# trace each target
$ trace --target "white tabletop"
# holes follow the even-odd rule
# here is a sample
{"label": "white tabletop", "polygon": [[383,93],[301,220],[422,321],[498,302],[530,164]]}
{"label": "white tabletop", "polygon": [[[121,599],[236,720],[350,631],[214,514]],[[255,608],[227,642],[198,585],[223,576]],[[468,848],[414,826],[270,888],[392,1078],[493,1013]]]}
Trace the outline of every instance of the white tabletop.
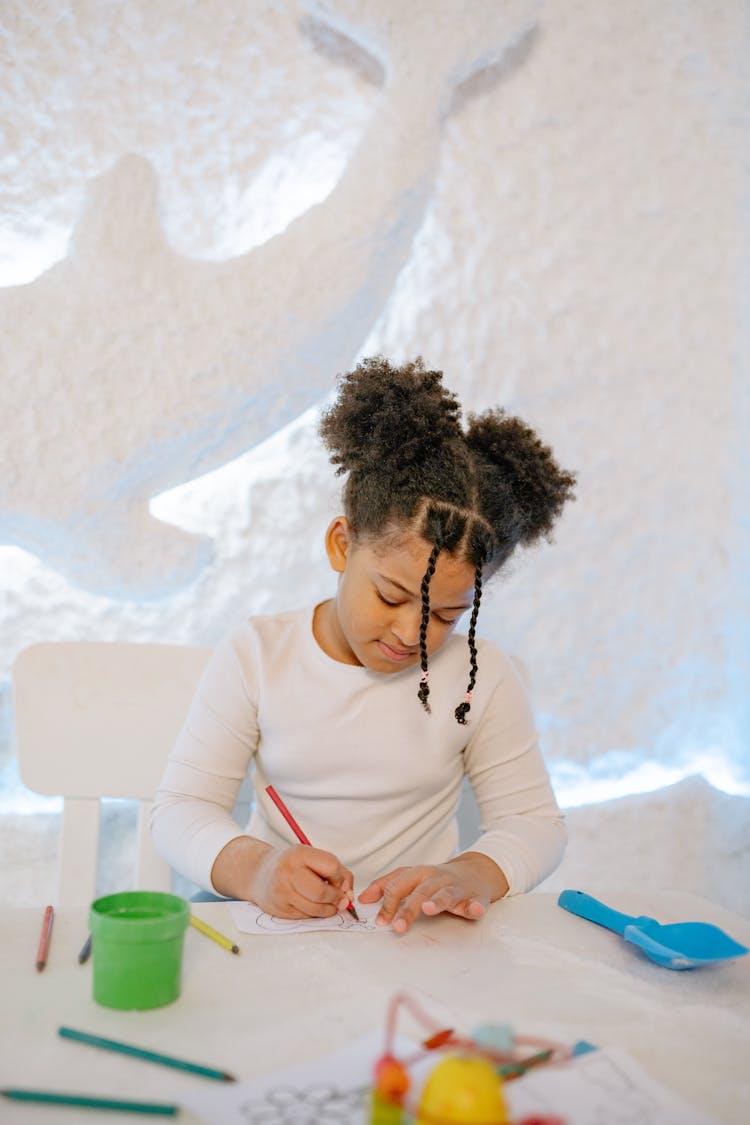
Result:
{"label": "white tabletop", "polygon": [[[570,1044],[582,1038],[598,1046],[621,1046],[652,1076],[726,1125],[745,1125],[750,1119],[750,956],[710,968],[681,972],[661,968],[614,934],[561,910],[554,895],[532,894],[495,904],[479,924],[448,917],[421,920],[409,934],[342,932],[250,936],[236,933],[226,904],[194,904],[195,913],[238,941],[242,953],[236,957],[192,928],[186,933],[182,996],[174,1004],[147,1012],[122,1012],[97,1006],[91,995],[91,962],[80,967],[76,956],[87,934],[86,911],[75,909],[57,911],[47,968],[38,974],[34,963],[43,910],[0,910],[0,1086],[33,1087],[119,1097],[172,1101],[205,1079],[60,1039],[56,1028],[65,1025],[210,1065],[247,1079],[338,1050],[362,1034],[383,1028],[388,1003],[395,991],[409,990],[438,1018],[467,1033],[479,1022],[510,1022],[518,1033],[544,1035]],[[698,897],[679,893],[631,895],[614,892],[598,896],[624,913],[653,915],[662,922],[704,920],[719,925],[739,941],[750,946],[750,923]],[[61,1121],[113,1122],[113,1114],[2,1102],[0,1120],[22,1123]],[[187,1111],[178,1119],[194,1122]]]}

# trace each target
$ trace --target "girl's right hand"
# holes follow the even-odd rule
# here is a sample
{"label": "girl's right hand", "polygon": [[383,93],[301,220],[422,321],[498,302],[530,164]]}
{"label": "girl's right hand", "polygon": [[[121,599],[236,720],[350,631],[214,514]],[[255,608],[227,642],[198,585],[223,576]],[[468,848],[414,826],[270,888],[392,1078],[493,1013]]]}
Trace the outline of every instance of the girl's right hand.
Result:
{"label": "girl's right hand", "polygon": [[280,918],[320,918],[331,917],[348,906],[352,898],[354,882],[353,876],[332,853],[301,844],[282,849],[269,848],[260,858],[251,877],[250,898],[264,911]]}

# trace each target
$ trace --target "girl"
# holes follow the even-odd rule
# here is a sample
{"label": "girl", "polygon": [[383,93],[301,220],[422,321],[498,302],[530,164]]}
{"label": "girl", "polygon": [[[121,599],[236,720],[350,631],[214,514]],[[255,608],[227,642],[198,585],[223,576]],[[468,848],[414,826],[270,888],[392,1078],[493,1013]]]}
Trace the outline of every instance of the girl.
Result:
{"label": "girl", "polygon": [[[524,687],[511,661],[492,643],[475,636],[484,583],[501,569],[517,547],[548,536],[576,482],[527,425],[497,409],[470,417],[464,431],[457,399],[419,359],[398,368],[376,356],[341,378],[336,402],[322,417],[320,432],[338,472],[346,474],[342,513],[328,526],[325,542],[329,563],[338,576],[336,597],[302,610],[248,619],[231,631],[210,660],[156,796],[151,826],[156,845],[170,863],[204,888],[229,898],[249,899],[278,917],[326,917],[350,904],[356,871],[362,903],[382,901],[377,921],[404,933],[417,916],[447,912],[478,919],[491,901],[532,888],[558,866],[565,843],[565,829],[540,752]],[[463,775],[469,776],[481,813],[482,833],[469,850],[457,855],[456,811]],[[229,815],[249,767],[254,767],[255,806],[244,834]],[[272,784],[316,846],[300,846],[265,791]],[[460,616],[469,611],[468,637],[453,632]]]}

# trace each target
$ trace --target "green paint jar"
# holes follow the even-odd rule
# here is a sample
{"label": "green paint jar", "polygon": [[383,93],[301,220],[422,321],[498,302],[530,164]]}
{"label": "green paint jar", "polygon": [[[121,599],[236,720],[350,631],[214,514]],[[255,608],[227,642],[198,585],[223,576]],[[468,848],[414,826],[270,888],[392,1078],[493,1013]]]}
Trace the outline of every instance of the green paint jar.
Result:
{"label": "green paint jar", "polygon": [[109,895],[95,900],[90,908],[89,923],[92,936],[93,993],[95,1002],[107,1007],[128,1010],[160,1007],[176,1000],[180,996],[184,934],[189,923],[190,909],[188,901],[173,894],[144,891],[131,891]]}

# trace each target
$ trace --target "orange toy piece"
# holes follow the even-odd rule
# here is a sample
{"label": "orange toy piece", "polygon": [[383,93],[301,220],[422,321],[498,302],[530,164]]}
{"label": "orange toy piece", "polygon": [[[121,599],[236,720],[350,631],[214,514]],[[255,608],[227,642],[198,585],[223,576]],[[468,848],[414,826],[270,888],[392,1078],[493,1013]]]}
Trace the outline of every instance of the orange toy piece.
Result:
{"label": "orange toy piece", "polygon": [[502,1091],[502,1081],[495,1068],[488,1060],[477,1057],[449,1056],[435,1066],[426,1080],[420,1101],[418,1115],[415,1125],[482,1125],[507,1125],[509,1119]]}
{"label": "orange toy piece", "polygon": [[391,1055],[385,1055],[376,1063],[374,1075],[376,1091],[383,1101],[401,1105],[410,1085],[410,1080],[404,1065]]}

